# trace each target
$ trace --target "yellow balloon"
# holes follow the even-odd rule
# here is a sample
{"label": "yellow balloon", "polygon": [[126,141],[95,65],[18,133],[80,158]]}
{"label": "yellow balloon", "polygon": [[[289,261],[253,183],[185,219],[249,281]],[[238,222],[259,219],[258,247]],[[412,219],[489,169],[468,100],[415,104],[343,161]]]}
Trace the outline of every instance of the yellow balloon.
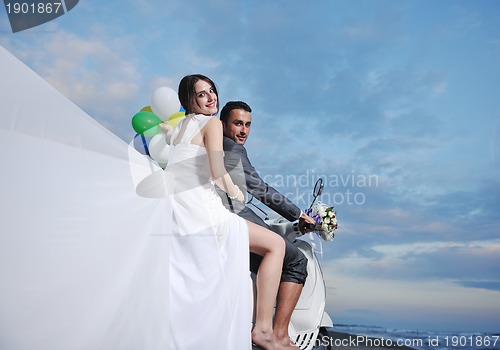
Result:
{"label": "yellow balloon", "polygon": [[166,122],[167,124],[172,126],[173,128],[177,127],[175,126],[180,123],[184,118],[175,118],[177,119],[170,120]]}
{"label": "yellow balloon", "polygon": [[185,112],[177,112],[173,114],[169,117],[168,121],[169,120],[170,121],[171,120],[185,117]]}
{"label": "yellow balloon", "polygon": [[168,124],[175,128],[176,125],[180,123],[185,117],[185,112],[178,112],[171,115],[168,120],[167,123]]}
{"label": "yellow balloon", "polygon": [[146,106],[144,107],[139,111],[143,112],[145,111],[149,112],[152,112],[152,110],[150,106]]}

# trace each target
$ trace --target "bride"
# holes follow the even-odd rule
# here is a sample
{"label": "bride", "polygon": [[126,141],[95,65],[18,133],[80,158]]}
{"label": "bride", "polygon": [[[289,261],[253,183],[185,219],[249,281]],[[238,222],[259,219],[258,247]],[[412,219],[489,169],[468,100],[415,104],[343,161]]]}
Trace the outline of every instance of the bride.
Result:
{"label": "bride", "polygon": [[268,235],[265,228],[247,221],[225,209],[214,187],[214,183],[228,194],[230,198],[243,202],[245,198],[244,193],[234,183],[224,167],[222,142],[223,138],[222,125],[218,119],[213,117],[218,111],[218,94],[215,84],[208,77],[197,74],[184,77],[179,84],[179,99],[186,111],[186,117],[173,131],[166,123],[161,126],[172,146],[168,164],[165,170],[172,206],[173,224],[170,257],[170,324],[171,348],[176,349],[250,349],[250,311],[248,256],[248,246],[251,252],[261,255],[263,259],[257,278],[256,320],[251,335],[253,343],[265,349],[274,349],[272,323],[274,304],[279,284],[284,252],[284,240],[277,235]]}

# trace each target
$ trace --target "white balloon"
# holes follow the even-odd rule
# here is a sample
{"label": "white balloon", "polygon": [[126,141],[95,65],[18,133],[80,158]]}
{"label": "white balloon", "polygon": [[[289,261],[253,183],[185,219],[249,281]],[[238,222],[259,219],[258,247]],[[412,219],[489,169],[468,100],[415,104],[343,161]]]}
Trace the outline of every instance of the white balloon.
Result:
{"label": "white balloon", "polygon": [[170,150],[170,145],[167,144],[164,133],[160,133],[152,137],[149,143],[149,150],[151,158],[155,160],[160,163],[167,163]]}
{"label": "white balloon", "polygon": [[170,116],[180,110],[180,102],[177,93],[172,89],[168,87],[160,87],[154,91],[151,100],[150,106],[154,114],[164,121],[167,121]]}

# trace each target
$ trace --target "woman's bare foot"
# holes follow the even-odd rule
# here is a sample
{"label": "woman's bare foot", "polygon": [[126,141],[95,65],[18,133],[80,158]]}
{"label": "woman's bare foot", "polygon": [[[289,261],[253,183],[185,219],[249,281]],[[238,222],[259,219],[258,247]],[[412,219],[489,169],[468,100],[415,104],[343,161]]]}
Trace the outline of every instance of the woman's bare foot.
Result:
{"label": "woman's bare foot", "polygon": [[274,340],[273,333],[272,329],[267,330],[265,329],[259,329],[255,327],[252,331],[252,342],[260,347],[265,350],[275,350]]}
{"label": "woman's bare foot", "polygon": [[276,336],[274,342],[275,346],[275,350],[300,350],[298,349],[300,348],[293,344],[287,334],[287,336],[280,339],[279,340]]}

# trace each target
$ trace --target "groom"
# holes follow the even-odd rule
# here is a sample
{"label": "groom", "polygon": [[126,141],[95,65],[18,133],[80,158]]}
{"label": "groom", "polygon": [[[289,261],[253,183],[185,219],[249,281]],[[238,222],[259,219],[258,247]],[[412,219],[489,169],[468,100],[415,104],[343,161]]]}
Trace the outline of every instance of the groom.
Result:
{"label": "groom", "polygon": [[[225,154],[224,161],[226,168],[231,174],[231,170],[242,166],[245,176],[246,188],[249,193],[271,209],[290,221],[299,220],[299,227],[303,228],[306,223],[315,223],[315,221],[303,212],[287,198],[262,180],[248,158],[244,145],[250,132],[251,122],[251,109],[245,102],[237,101],[231,101],[226,104],[221,111],[220,116],[224,132],[223,145]],[[275,349],[291,349],[288,332],[288,326],[292,313],[299,298],[307,276],[307,259],[300,250],[285,238],[286,246],[282,275],[278,293],[274,325]],[[269,229],[267,225],[256,213],[246,206],[241,207],[237,210],[232,206],[238,204],[232,202],[227,196],[223,196],[223,201],[231,210],[246,219]],[[251,269],[255,273],[261,260],[261,256],[251,253]],[[238,179],[232,179],[237,183]]]}

